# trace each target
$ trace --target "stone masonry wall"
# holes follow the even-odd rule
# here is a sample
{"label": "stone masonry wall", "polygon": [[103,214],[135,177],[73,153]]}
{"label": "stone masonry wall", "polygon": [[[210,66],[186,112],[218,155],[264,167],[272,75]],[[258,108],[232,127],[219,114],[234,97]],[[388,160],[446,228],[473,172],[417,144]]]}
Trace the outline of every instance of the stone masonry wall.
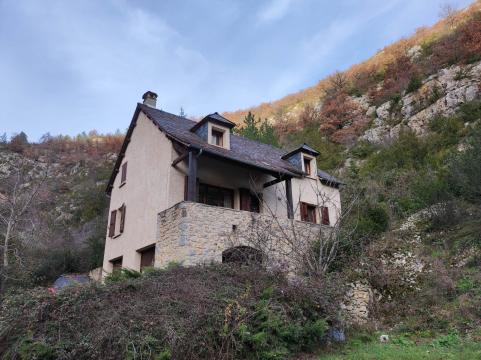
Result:
{"label": "stone masonry wall", "polygon": [[[293,251],[288,244],[296,242],[301,246],[305,246],[318,238],[322,226],[293,220],[272,218],[272,216],[184,201],[158,214],[157,239],[155,261],[155,267],[164,267],[171,262],[177,262],[187,266],[199,264],[205,264],[222,261],[222,252],[230,247],[244,245],[255,247],[253,243],[258,241],[263,250],[269,251],[271,260],[277,266],[287,266],[291,271],[294,257],[298,255],[299,251]],[[322,227],[326,230],[330,228]],[[294,242],[293,237],[297,237]]]}

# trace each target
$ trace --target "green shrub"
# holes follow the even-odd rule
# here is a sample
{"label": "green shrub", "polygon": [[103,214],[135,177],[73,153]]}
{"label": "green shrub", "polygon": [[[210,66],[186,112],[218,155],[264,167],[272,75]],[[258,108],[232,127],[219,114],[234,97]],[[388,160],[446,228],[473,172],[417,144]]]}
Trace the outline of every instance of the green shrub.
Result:
{"label": "green shrub", "polygon": [[448,163],[448,170],[447,179],[453,192],[457,195],[471,201],[479,202],[481,198],[481,125],[479,125],[474,128],[472,133],[466,141],[466,149],[462,152],[457,153],[452,156]]}
{"label": "green shrub", "polygon": [[481,119],[481,101],[477,100],[479,101],[474,101],[468,102],[462,105],[461,106],[459,110],[459,115],[462,121],[465,122],[472,122]]}
{"label": "green shrub", "polygon": [[138,278],[142,276],[142,273],[139,272],[131,269],[126,268],[122,268],[122,269],[115,271],[112,272],[105,277],[105,282],[108,284],[123,281],[130,279],[134,279]]}
{"label": "green shrub", "polygon": [[439,337],[434,340],[433,339],[432,345],[435,347],[450,347],[458,345],[460,343],[460,339],[458,334],[454,332],[450,333],[450,334]]}
{"label": "green shrub", "polygon": [[154,360],[170,360],[172,356],[170,350],[167,349],[160,352],[160,353],[156,355]]}
{"label": "green shrub", "polygon": [[404,168],[419,168],[424,164],[428,153],[426,144],[419,138],[416,135],[412,130],[403,128],[400,133],[398,138],[389,146],[385,147],[368,158],[366,164],[361,171],[361,175],[371,174],[376,173],[382,176],[388,170],[395,170],[397,171]]}
{"label": "green shrub", "polygon": [[430,137],[430,147],[436,149],[442,149],[449,146],[454,145],[458,143],[460,139],[461,133],[464,127],[462,122],[456,117],[450,117],[436,116],[430,121],[429,126],[430,130],[434,131],[436,135]]}
{"label": "green shrub", "polygon": [[415,75],[412,77],[411,78],[406,90],[408,94],[409,93],[410,93],[418,90],[422,85],[422,80],[419,76]]}
{"label": "green shrub", "polygon": [[459,292],[463,294],[468,292],[474,288],[475,286],[475,284],[471,279],[467,278],[462,278],[464,279],[460,279],[456,284],[456,288]]}
{"label": "green shrub", "polygon": [[359,141],[350,151],[353,156],[360,159],[364,159],[375,152],[377,148],[377,146],[367,141]]}
{"label": "green shrub", "polygon": [[387,230],[389,223],[389,216],[387,212],[383,207],[376,205],[365,208],[358,221],[357,233],[362,236],[373,235],[379,234]]}
{"label": "green shrub", "polygon": [[55,349],[51,347],[43,342],[34,340],[30,338],[28,338],[20,341],[18,352],[18,354],[22,360],[54,360],[57,358],[55,353]]}
{"label": "green shrub", "polygon": [[[327,324],[325,320],[321,319],[315,319],[305,318],[303,321],[300,317],[296,321],[289,320],[285,312],[273,305],[273,300],[276,296],[276,289],[272,287],[265,288],[261,295],[261,299],[251,311],[241,312],[247,314],[253,313],[255,315],[251,321],[243,320],[242,323],[234,333],[236,337],[243,345],[239,350],[240,356],[244,358],[266,359],[283,359],[287,358],[289,354],[300,351],[311,350],[319,345],[320,342],[327,330]],[[305,311],[299,303],[292,311],[301,315]],[[224,328],[224,334],[230,334],[230,328]]]}

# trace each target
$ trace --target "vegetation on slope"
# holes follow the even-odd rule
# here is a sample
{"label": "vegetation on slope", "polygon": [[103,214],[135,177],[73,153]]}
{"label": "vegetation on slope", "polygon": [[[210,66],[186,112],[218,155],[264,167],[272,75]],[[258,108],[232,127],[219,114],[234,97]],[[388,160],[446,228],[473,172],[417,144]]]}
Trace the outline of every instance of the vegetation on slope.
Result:
{"label": "vegetation on slope", "polygon": [[335,298],[329,294],[328,286],[320,286],[320,280],[299,284],[289,284],[281,274],[269,274],[254,268],[217,265],[206,267],[183,268],[174,266],[167,270],[148,272],[141,276],[104,285],[94,285],[68,289],[56,295],[52,295],[42,288],[12,294],[3,301],[0,316],[0,352],[4,359],[238,359],[284,359],[290,354],[317,348],[326,334],[327,324],[335,312]]}
{"label": "vegetation on slope", "polygon": [[[36,194],[25,213],[12,224],[7,252],[8,266],[3,262],[0,268],[0,275],[4,289],[11,287],[27,287],[51,284],[61,273],[86,272],[102,264],[108,201],[104,192],[118,150],[123,139],[121,134],[101,136],[93,132],[72,138],[62,136],[52,137],[48,134],[43,137],[40,143],[29,143],[26,134],[14,135],[8,142],[5,135],[0,137],[0,214],[4,220],[10,217],[11,204],[16,182],[21,191],[16,191],[17,201],[23,202],[33,187],[38,186]],[[0,220],[0,242],[4,245],[7,224]]]}
{"label": "vegetation on slope", "polygon": [[[298,128],[297,122],[306,106],[316,106],[320,99],[325,99],[331,96],[334,88],[342,87],[347,94],[354,95],[369,94],[373,97],[374,103],[378,104],[395,96],[404,90],[412,90],[419,86],[420,80],[446,66],[462,62],[472,62],[480,59],[481,52],[480,29],[480,18],[481,2],[477,0],[468,8],[455,12],[451,8],[441,14],[445,17],[432,27],[418,29],[414,35],[400,40],[386,47],[365,62],[355,65],[343,72],[338,72],[327,78],[322,80],[316,85],[276,101],[262,104],[252,108],[223,114],[239,124],[249,111],[257,116],[271,120],[283,131],[291,131]],[[419,45],[421,56],[414,61],[405,54],[410,49]]]}

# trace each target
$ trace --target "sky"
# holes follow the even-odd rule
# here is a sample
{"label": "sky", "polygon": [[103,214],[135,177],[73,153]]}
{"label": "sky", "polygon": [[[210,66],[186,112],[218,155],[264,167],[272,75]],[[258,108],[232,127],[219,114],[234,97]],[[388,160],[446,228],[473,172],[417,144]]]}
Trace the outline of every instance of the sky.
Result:
{"label": "sky", "polygon": [[[393,41],[412,34],[417,28],[436,23],[444,0],[186,0],[68,0],[0,0],[0,135],[5,132],[9,135],[25,131],[31,141],[37,141],[44,133],[74,135],[94,129],[101,133],[123,131],[128,127],[136,104],[147,89],[158,93],[157,107],[178,114],[181,106],[189,117],[198,117],[212,112],[232,111],[274,100],[313,85],[334,71],[341,70],[368,58]],[[469,4],[471,0],[453,0],[448,3],[459,9]]]}

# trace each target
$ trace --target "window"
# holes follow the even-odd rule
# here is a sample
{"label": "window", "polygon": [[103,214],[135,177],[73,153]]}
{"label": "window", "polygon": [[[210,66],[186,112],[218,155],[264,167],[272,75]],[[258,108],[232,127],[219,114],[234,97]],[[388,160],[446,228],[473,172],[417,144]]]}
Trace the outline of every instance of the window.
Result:
{"label": "window", "polygon": [[122,256],[111,260],[110,261],[110,262],[112,266],[112,272],[114,273],[120,271],[122,267],[122,262],[123,258]]}
{"label": "window", "polygon": [[[111,211],[110,217],[109,228],[109,237],[112,238],[118,236],[124,232],[125,222],[126,207],[124,203],[119,209]],[[120,221],[118,223],[117,221],[117,217],[120,217]]]}
{"label": "window", "polygon": [[328,207],[322,206],[321,209],[321,220],[323,225],[330,225],[329,212],[329,211]]}
{"label": "window", "polygon": [[214,186],[200,183],[199,186],[199,193],[198,202],[203,203],[209,205],[217,206],[229,208],[233,208],[233,200],[234,194],[233,190]]}
{"label": "window", "polygon": [[120,223],[119,232],[121,235],[124,231],[125,221],[126,207],[124,203],[119,209],[120,217]]}
{"label": "window", "polygon": [[145,268],[154,266],[155,258],[155,245],[153,245],[138,251],[139,252],[141,256],[140,271],[143,271]]}
{"label": "window", "polygon": [[121,186],[126,183],[127,169],[127,162],[126,162],[122,165],[121,170],[121,182],[120,186]]}
{"label": "window", "polygon": [[109,232],[109,237],[111,237],[111,238],[115,236],[115,230],[116,216],[117,210],[113,210],[110,215]]}
{"label": "window", "polygon": [[262,198],[262,194],[256,194],[247,189],[241,188],[240,190],[239,188],[240,200],[240,210],[248,211],[253,212],[259,213],[260,211],[260,202]]}
{"label": "window", "polygon": [[213,128],[211,134],[211,141],[213,145],[217,145],[218,146],[223,147],[223,141],[224,133],[221,131]]}
{"label": "window", "polygon": [[311,159],[305,157],[303,158],[304,166],[304,170],[308,175],[312,175],[311,166]]}
{"label": "window", "polygon": [[316,218],[316,206],[309,204],[301,202],[300,204],[301,216],[301,220],[306,222],[317,223]]}

